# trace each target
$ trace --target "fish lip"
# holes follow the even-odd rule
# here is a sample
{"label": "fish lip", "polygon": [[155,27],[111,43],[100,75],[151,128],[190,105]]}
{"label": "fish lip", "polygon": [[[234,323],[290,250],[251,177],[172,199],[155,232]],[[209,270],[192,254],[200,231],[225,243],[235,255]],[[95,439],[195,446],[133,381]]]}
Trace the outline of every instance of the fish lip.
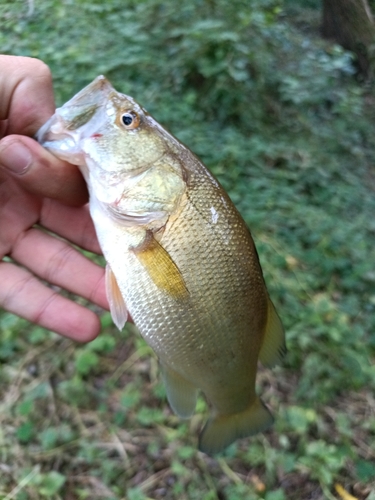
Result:
{"label": "fish lip", "polygon": [[65,160],[72,164],[81,165],[83,162],[83,155],[80,147],[79,146],[79,138],[76,133],[74,133],[67,131],[64,125],[64,121],[56,112],[36,133],[35,138],[39,143],[43,147],[60,158]]}
{"label": "fish lip", "polygon": [[51,134],[51,128],[55,126],[58,121],[56,114],[55,114],[40,127],[34,137],[42,146],[50,139],[52,139]]}
{"label": "fish lip", "polygon": [[74,138],[74,134],[67,132],[64,125],[64,121],[55,113],[37,132],[35,138],[42,146],[48,149],[57,149],[56,145],[68,140],[71,144],[73,141],[76,147],[76,139]]}

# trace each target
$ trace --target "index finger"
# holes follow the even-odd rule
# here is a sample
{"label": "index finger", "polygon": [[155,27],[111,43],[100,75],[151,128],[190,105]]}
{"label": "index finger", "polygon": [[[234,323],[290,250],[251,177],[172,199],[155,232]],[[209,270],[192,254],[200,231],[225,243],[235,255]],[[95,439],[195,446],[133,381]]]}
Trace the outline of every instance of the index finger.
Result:
{"label": "index finger", "polygon": [[28,270],[7,262],[0,262],[0,274],[2,286],[0,290],[0,305],[10,312],[48,329],[81,342],[87,342],[92,340],[100,333],[100,320],[93,311],[60,295],[52,289],[44,285],[32,274]]}
{"label": "index finger", "polygon": [[27,57],[0,55],[0,120],[7,120],[6,127],[6,134],[19,134],[32,136],[55,111],[55,106],[53,93],[51,73],[47,65],[37,59]]}

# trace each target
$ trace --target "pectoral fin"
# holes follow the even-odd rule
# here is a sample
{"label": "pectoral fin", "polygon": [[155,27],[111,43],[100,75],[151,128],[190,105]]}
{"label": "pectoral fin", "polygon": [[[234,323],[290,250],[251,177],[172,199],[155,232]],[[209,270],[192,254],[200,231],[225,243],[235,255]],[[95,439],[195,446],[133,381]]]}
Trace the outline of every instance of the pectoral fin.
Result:
{"label": "pectoral fin", "polygon": [[107,296],[113,321],[119,330],[121,331],[125,324],[127,320],[128,316],[128,312],[122,295],[120,290],[115,276],[110,267],[107,263],[106,270],[106,286]]}
{"label": "pectoral fin", "polygon": [[183,299],[188,297],[189,293],[183,278],[176,264],[168,253],[154,237],[151,231],[147,231],[145,239],[138,247],[134,247],[132,250],[140,262],[146,269],[149,275],[156,286],[167,293],[175,299]]}
{"label": "pectoral fin", "polygon": [[268,297],[268,315],[265,334],[262,346],[260,351],[259,358],[263,365],[267,367],[271,367],[280,362],[286,353],[285,338],[283,326],[274,306]]}
{"label": "pectoral fin", "polygon": [[170,406],[177,415],[182,418],[189,418],[194,413],[197,397],[197,389],[188,381],[172,369],[162,364],[161,367],[162,374],[166,388],[167,395]]}

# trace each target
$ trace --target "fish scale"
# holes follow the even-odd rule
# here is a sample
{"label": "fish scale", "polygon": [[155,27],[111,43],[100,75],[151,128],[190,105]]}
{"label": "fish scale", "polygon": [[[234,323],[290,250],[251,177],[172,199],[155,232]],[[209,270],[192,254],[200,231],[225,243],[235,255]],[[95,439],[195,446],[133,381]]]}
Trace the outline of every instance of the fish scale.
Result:
{"label": "fish scale", "polygon": [[130,313],[141,334],[158,355],[169,401],[174,411],[186,419],[194,412],[198,389],[204,393],[212,409],[212,415],[200,434],[199,449],[208,453],[219,452],[236,439],[266,429],[274,420],[254,391],[258,359],[268,367],[278,363],[286,350],[283,328],[267,292],[255,247],[249,231],[227,194],[196,156],[162,127],[130,97],[117,93],[104,77],[99,77],[57,111],[38,133],[38,140],[56,155],[78,165],[86,179],[90,194],[90,211],[107,265],[107,292],[114,322],[121,328],[126,320],[126,309]]}

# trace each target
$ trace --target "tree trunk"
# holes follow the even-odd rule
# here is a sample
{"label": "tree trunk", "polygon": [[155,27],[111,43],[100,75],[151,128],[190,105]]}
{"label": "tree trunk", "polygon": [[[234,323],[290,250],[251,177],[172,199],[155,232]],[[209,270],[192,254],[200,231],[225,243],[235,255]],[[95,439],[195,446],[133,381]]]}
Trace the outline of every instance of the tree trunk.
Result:
{"label": "tree trunk", "polygon": [[359,72],[366,78],[373,77],[375,64],[374,54],[375,32],[375,26],[369,5],[367,0],[323,0],[323,11],[322,34],[325,38],[332,39],[344,48],[356,53]]}

